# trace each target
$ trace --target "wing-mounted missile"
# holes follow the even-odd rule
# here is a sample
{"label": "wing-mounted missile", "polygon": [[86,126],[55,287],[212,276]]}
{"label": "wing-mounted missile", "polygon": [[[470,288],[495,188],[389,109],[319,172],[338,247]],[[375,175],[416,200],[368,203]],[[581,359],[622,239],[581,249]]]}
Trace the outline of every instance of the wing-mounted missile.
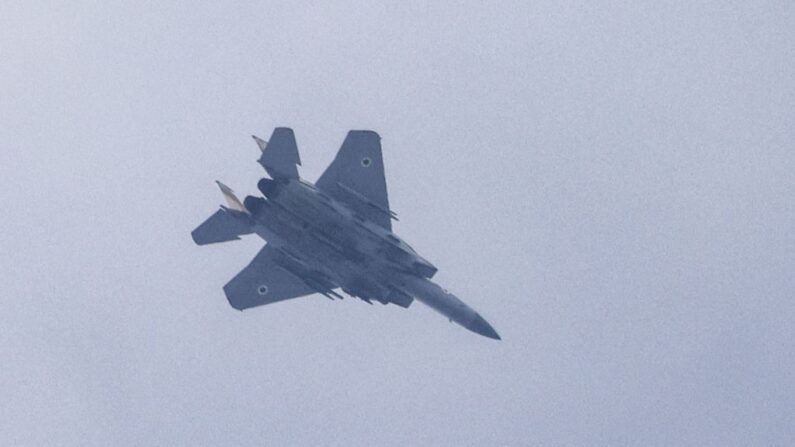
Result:
{"label": "wing-mounted missile", "polygon": [[391,290],[376,281],[363,277],[361,277],[351,282],[351,283],[347,288],[343,288],[343,291],[349,295],[356,297],[372,305],[374,300],[383,304],[387,304],[392,301],[389,299]]}
{"label": "wing-mounted missile", "polygon": [[297,167],[301,163],[293,130],[289,128],[275,128],[269,141],[265,141],[255,136],[253,138],[260,148],[262,154],[258,161],[265,169],[273,180],[287,180],[299,178]]}
{"label": "wing-mounted missile", "polygon": [[277,253],[275,257],[275,262],[280,266],[300,279],[309,287],[328,298],[332,300],[337,299],[342,299],[344,297],[332,290],[337,287],[326,275],[312,268],[303,261],[286,249],[278,249]]}
{"label": "wing-mounted missile", "polygon": [[378,212],[387,216],[392,220],[399,221],[397,214],[388,208],[378,204],[368,198],[351,187],[341,182],[337,182],[337,186],[339,187],[339,191],[341,191],[355,201],[360,203]]}
{"label": "wing-mounted missile", "polygon": [[322,281],[318,281],[316,277],[307,276],[302,278],[303,282],[313,289],[317,292],[332,300],[338,299],[341,300],[345,298],[333,290],[333,285]]}

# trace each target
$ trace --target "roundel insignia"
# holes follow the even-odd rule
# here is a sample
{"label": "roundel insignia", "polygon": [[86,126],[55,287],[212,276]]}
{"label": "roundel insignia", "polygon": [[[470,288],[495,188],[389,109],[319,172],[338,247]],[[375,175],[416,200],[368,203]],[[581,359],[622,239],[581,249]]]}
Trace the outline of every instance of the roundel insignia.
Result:
{"label": "roundel insignia", "polygon": [[362,167],[368,167],[371,165],[372,161],[369,157],[366,157],[361,160]]}
{"label": "roundel insignia", "polygon": [[257,293],[260,295],[265,295],[267,294],[269,290],[267,286],[265,285],[260,285],[257,290]]}

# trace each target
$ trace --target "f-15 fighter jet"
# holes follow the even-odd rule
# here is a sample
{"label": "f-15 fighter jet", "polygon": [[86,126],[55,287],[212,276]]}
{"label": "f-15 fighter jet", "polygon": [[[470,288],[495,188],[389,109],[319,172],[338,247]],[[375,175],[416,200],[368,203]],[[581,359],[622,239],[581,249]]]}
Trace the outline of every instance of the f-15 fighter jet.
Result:
{"label": "f-15 fighter jet", "polygon": [[217,182],[227,203],[192,232],[193,241],[200,245],[236,240],[242,235],[255,233],[268,242],[248,266],[223,287],[230,306],[240,310],[312,294],[320,294],[332,300],[342,298],[338,290],[368,302],[392,303],[407,309],[416,298],[465,328],[489,338],[500,339],[499,335],[485,319],[458,298],[431,280],[438,269],[392,232],[391,221],[398,219],[389,206],[379,134],[372,131],[354,130],[349,132],[334,160],[314,185],[299,177],[297,166],[301,164],[294,134],[290,128],[276,128],[268,142],[253,136],[261,151],[260,163],[271,178],[262,178],[257,185],[264,197],[247,196],[242,203],[227,186]]}

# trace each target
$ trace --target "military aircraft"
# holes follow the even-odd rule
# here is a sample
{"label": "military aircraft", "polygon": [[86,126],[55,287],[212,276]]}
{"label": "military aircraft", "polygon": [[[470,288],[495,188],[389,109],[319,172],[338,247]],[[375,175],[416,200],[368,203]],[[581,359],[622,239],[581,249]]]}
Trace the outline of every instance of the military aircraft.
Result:
{"label": "military aircraft", "polygon": [[226,185],[217,182],[227,203],[192,232],[192,239],[199,245],[236,240],[241,236],[254,233],[268,242],[248,265],[223,288],[230,305],[239,310],[318,293],[332,300],[344,298],[337,290],[367,302],[391,303],[408,309],[415,298],[462,326],[480,335],[499,340],[499,335],[485,319],[450,292],[430,280],[438,269],[392,232],[391,221],[398,218],[389,207],[380,138],[376,131],[354,130],[349,132],[334,160],[314,185],[299,177],[297,166],[301,164],[294,134],[291,128],[275,128],[268,142],[253,136],[261,151],[259,162],[271,178],[261,178],[257,185],[264,197],[247,196],[242,203]]}

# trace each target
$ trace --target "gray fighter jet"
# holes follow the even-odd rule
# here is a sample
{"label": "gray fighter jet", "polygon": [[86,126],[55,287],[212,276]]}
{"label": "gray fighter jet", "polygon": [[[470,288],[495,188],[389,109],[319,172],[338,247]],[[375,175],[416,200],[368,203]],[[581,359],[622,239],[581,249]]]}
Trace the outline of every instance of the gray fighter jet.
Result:
{"label": "gray fighter jet", "polygon": [[336,289],[367,302],[392,303],[407,309],[417,299],[469,330],[493,339],[501,338],[485,319],[455,296],[431,280],[438,269],[392,232],[391,221],[398,219],[389,206],[379,134],[372,131],[350,131],[332,163],[314,185],[299,177],[297,166],[301,164],[293,131],[288,128],[276,128],[268,142],[253,136],[262,153],[259,162],[271,177],[261,179],[257,185],[264,197],[247,196],[241,204],[229,187],[217,182],[227,203],[192,232],[193,241],[200,245],[236,240],[242,235],[255,233],[268,242],[248,266],[223,287],[231,307],[241,310],[316,293],[333,300],[343,298]]}

